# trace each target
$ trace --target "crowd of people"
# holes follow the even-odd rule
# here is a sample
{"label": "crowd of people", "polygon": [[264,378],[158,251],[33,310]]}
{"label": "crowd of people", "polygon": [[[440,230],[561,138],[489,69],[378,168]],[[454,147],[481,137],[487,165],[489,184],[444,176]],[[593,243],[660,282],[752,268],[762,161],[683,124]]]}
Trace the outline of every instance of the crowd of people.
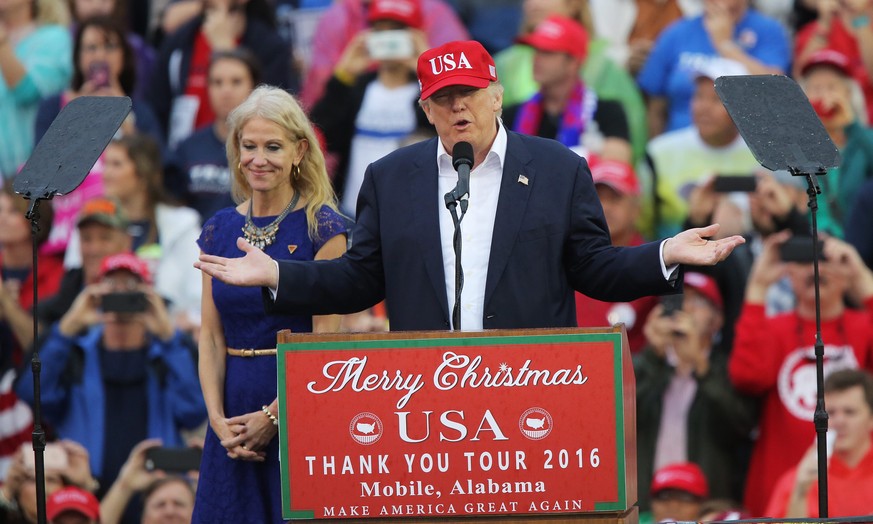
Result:
{"label": "crowd of people", "polygon": [[[281,522],[275,333],[427,329],[626,325],[636,373],[639,506],[653,521],[817,516],[816,458],[814,440],[816,295],[809,255],[812,244],[806,179],[761,168],[718,97],[713,80],[731,75],[784,74],[796,79],[843,161],[819,178],[818,223],[823,239],[819,281],[829,430],[830,516],[872,515],[873,480],[873,235],[869,210],[873,190],[873,0],[79,0],[1,0],[0,22],[0,418],[0,521],[36,523],[30,352],[42,354],[42,414],[50,437],[45,458],[49,522]],[[14,178],[64,106],[81,96],[131,97],[132,110],[77,190],[43,203],[38,226],[39,265],[34,273],[27,201],[12,191]],[[466,285],[456,318],[451,218],[441,198],[457,181],[449,153],[459,139],[473,143],[470,208],[463,257]],[[150,465],[151,449],[188,446],[203,451],[199,469],[163,471]]]}

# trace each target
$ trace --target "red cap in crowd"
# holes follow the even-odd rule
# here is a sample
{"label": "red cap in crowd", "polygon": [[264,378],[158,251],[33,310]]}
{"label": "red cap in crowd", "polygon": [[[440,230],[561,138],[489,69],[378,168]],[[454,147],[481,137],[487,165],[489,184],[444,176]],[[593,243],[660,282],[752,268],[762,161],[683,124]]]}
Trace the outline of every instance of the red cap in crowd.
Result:
{"label": "red cap in crowd", "polygon": [[622,194],[637,196],[640,192],[640,186],[637,178],[631,165],[627,163],[613,160],[606,160],[590,158],[589,165],[594,183],[607,185]]}
{"label": "red cap in crowd", "polygon": [[490,82],[497,81],[496,66],[492,57],[478,41],[454,41],[426,51],[418,57],[417,70],[418,78],[421,85],[421,100],[427,99],[435,92],[445,87],[458,85],[474,87],[481,89],[487,87]]}
{"label": "red cap in crowd", "polygon": [[684,272],[684,286],[691,288],[700,293],[719,309],[723,307],[723,300],[716,281],[711,277],[702,273],[692,272]]}
{"label": "red cap in crowd", "polygon": [[120,253],[122,254],[111,255],[104,258],[101,264],[99,272],[99,278],[101,279],[109,273],[119,270],[126,270],[137,276],[145,283],[152,284],[151,275],[147,263],[133,254],[127,253]]}
{"label": "red cap in crowd", "polygon": [[587,56],[588,42],[588,35],[583,26],[571,18],[554,15],[547,18],[537,25],[533,32],[517,39],[519,43],[527,45],[541,51],[566,53],[576,58],[583,59]]}
{"label": "red cap in crowd", "polygon": [[402,23],[406,26],[413,28],[421,28],[423,24],[423,18],[420,4],[420,0],[371,0],[368,15],[368,21],[371,23],[380,20],[391,20]]}
{"label": "red cap in crowd", "polygon": [[651,494],[654,495],[661,491],[668,489],[673,489],[683,491],[696,496],[702,499],[708,497],[708,483],[701,469],[695,464],[688,462],[684,463],[677,463],[666,466],[660,469],[655,473],[651,486]]}
{"label": "red cap in crowd", "polygon": [[842,74],[846,76],[851,76],[851,65],[850,60],[846,55],[839,51],[825,48],[814,52],[806,61],[803,65],[801,71],[801,75],[805,76],[812,67],[819,66],[829,66],[835,69]]}
{"label": "red cap in crowd", "polygon": [[67,512],[75,512],[95,521],[99,521],[100,516],[99,509],[99,503],[95,496],[89,492],[76,487],[67,487],[54,492],[46,501],[46,516],[49,521],[53,520],[61,514]]}

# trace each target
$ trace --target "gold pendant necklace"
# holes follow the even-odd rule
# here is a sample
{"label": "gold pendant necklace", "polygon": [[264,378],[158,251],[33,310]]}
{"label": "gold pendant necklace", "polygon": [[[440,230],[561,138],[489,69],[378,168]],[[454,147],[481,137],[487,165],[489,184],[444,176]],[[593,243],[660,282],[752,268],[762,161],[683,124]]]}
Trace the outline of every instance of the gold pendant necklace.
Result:
{"label": "gold pendant necklace", "polygon": [[259,227],[255,226],[252,220],[253,198],[250,201],[246,216],[245,224],[242,230],[244,238],[252,245],[262,250],[271,245],[275,240],[280,224],[290,211],[295,208],[299,200],[299,193],[295,190],[294,194],[291,200],[284,210],[269,224],[263,227]]}

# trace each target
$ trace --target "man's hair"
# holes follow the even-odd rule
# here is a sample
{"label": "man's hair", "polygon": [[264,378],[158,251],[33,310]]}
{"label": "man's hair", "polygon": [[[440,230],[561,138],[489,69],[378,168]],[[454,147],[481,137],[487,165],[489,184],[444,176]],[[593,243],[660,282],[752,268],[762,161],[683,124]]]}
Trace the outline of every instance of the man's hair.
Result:
{"label": "man's hair", "polygon": [[158,479],[154,481],[146,487],[142,494],[143,505],[145,504],[152,495],[158,490],[164,486],[174,483],[178,483],[184,486],[193,499],[195,496],[195,492],[191,482],[181,475],[170,475]]}
{"label": "man's hair", "polygon": [[[489,90],[493,96],[502,95],[504,91],[504,86],[498,81],[491,81],[485,89]],[[423,100],[420,97],[418,101],[419,106],[423,108],[425,104],[429,103],[430,98]],[[501,105],[496,115],[498,117],[502,117],[502,113],[503,109]]]}
{"label": "man's hair", "polygon": [[858,369],[847,369],[834,372],[827,377],[824,383],[824,393],[841,392],[857,387],[862,387],[864,394],[864,398],[871,411],[873,411],[873,375],[866,371]]}

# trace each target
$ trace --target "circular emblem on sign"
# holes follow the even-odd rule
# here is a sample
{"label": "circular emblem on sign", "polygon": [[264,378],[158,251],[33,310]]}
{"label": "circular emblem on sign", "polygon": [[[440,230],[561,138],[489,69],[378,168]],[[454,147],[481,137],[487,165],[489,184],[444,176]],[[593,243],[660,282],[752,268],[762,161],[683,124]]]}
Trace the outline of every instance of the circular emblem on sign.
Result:
{"label": "circular emblem on sign", "polygon": [[352,418],[349,428],[351,437],[357,442],[363,445],[372,445],[380,439],[383,433],[383,424],[378,416],[369,412],[362,412]]}
{"label": "circular emblem on sign", "polygon": [[534,407],[527,410],[522,414],[519,420],[519,428],[524,436],[532,440],[540,440],[548,436],[552,429],[552,417],[546,410],[538,407]]}

